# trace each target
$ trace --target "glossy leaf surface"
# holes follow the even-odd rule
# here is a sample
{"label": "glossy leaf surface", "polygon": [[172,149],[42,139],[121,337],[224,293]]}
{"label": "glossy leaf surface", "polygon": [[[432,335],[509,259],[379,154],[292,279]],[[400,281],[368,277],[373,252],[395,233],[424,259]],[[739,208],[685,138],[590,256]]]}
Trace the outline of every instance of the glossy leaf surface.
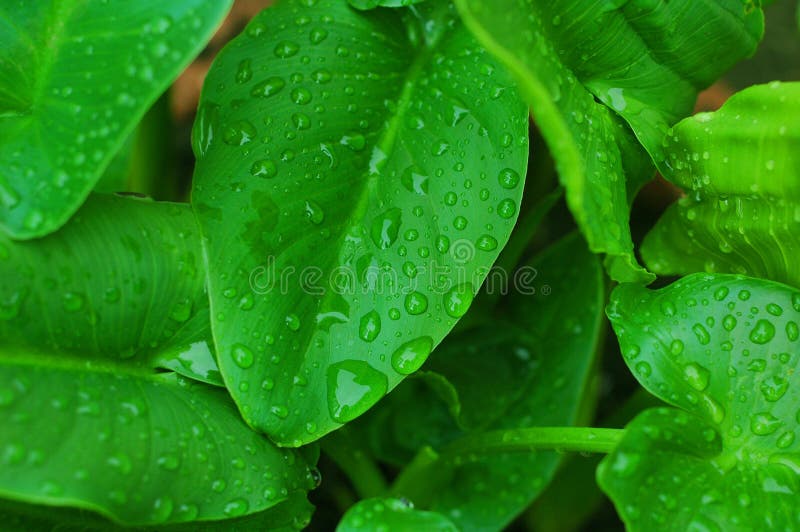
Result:
{"label": "glossy leaf surface", "polygon": [[452,522],[444,516],[433,512],[417,510],[408,502],[403,500],[390,498],[373,498],[360,501],[348,510],[337,527],[337,532],[347,532],[385,530],[418,530],[455,532],[459,530]]}
{"label": "glossy leaf surface", "polygon": [[363,10],[372,9],[378,7],[401,7],[408,6],[425,1],[426,0],[348,0],[351,6]]}
{"label": "glossy leaf surface", "polygon": [[[124,367],[87,371],[81,360],[65,361],[61,367],[43,363],[35,366],[4,357],[0,364],[3,395],[0,409],[4,423],[0,446],[4,450],[0,478],[0,494],[14,499],[45,504],[76,506],[97,511],[120,522],[138,525],[236,517],[271,507],[285,499],[290,491],[305,491],[310,488],[307,465],[291,450],[281,450],[251,430],[242,420],[226,393],[173,376],[161,377],[139,373]],[[259,486],[258,490],[246,490],[246,486]]]}
{"label": "glossy leaf surface", "polygon": [[737,0],[726,1],[621,2],[510,0],[456,0],[463,17],[477,37],[515,73],[534,116],[554,156],[569,205],[592,250],[608,254],[606,267],[614,280],[643,281],[653,279],[635,261],[628,222],[628,196],[653,174],[636,142],[631,140],[630,132],[615,119],[614,112],[626,120],[655,161],[661,161],[661,140],[668,127],[690,112],[698,89],[708,85],[738,60],[753,52],[763,30],[763,14],[751,5]]}
{"label": "glossy leaf surface", "polygon": [[145,368],[169,364],[171,369],[218,383],[220,378],[211,353],[208,302],[204,290],[204,271],[199,235],[189,206],[113,196],[96,195],[91,197],[70,223],[57,233],[31,242],[17,243],[0,234],[0,345],[37,355],[52,353],[70,354],[101,365],[110,360]]}
{"label": "glossy leaf surface", "polygon": [[146,110],[202,47],[231,5],[231,0],[208,2],[196,0],[157,1],[90,0],[43,1],[11,0],[0,6],[0,46],[3,51],[0,67],[0,226],[15,238],[30,238],[45,235],[60,227],[81,205],[115,154]]}
{"label": "glossy leaf surface", "polygon": [[[501,320],[492,327],[479,328],[446,338],[424,367],[448,379],[462,407],[461,425],[474,430],[570,425],[576,421],[601,329],[604,293],[601,266],[578,235],[572,234],[526,265],[530,278],[514,290],[536,290],[536,294],[513,292],[508,307],[495,313]],[[450,405],[439,400],[441,389],[423,386],[420,379],[413,379],[399,387],[361,426],[365,439],[379,456],[395,463],[409,461],[410,455],[428,444],[441,452],[440,458],[418,469],[412,464],[406,472],[415,478],[395,487],[394,494],[408,497],[420,506],[445,514],[463,530],[498,530],[503,528],[543,490],[555,472],[560,456],[554,452],[511,453],[447,455],[447,445],[468,433],[459,429],[449,415]]]}
{"label": "glossy leaf surface", "polygon": [[308,466],[296,452],[279,449],[246,426],[226,392],[154,369],[165,366],[200,380],[213,380],[217,370],[207,344],[209,332],[198,232],[189,205],[166,204],[112,196],[93,196],[61,231],[30,242],[10,242],[3,237],[0,259],[2,310],[0,318],[0,416],[4,428],[0,436],[0,496],[23,502],[85,508],[102,514],[118,522],[138,525],[224,519],[259,512],[282,502],[293,492],[303,493],[311,487]]}
{"label": "glossy leaf surface", "polygon": [[527,114],[510,81],[462,26],[449,2],[423,2],[414,10],[355,11],[342,1],[322,0],[309,7],[306,2],[288,0],[264,12],[220,54],[209,74],[194,132],[195,150],[198,156],[193,203],[207,241],[212,321],[223,376],[247,421],[285,446],[306,443],[358,417],[418,367],[468,308],[487,271],[511,233],[522,191],[527,157]]}
{"label": "glossy leaf surface", "polygon": [[653,271],[664,275],[685,274],[701,271],[737,273],[761,277],[800,286],[800,264],[796,258],[800,250],[800,225],[796,213],[800,199],[800,99],[800,83],[774,83],[749,88],[733,96],[718,112],[698,114],[679,123],[667,138],[668,164],[662,171],[669,180],[685,189],[688,195],[670,207],[643,242],[642,258]]}
{"label": "glossy leaf surface", "polygon": [[0,515],[5,529],[9,532],[52,532],[56,529],[60,532],[196,532],[249,532],[253,530],[266,531],[295,531],[306,525],[310,520],[314,508],[308,501],[304,492],[295,492],[290,494],[288,499],[265,511],[218,521],[193,521],[185,523],[153,525],[149,526],[122,526],[89,511],[67,508],[49,507],[45,515],[41,510],[41,506],[0,500]]}
{"label": "glossy leaf surface", "polygon": [[644,412],[630,424],[617,450],[606,458],[598,471],[598,481],[614,502],[624,521],[632,530],[673,529],[730,529],[795,528],[800,524],[795,506],[800,490],[800,443],[796,443],[800,389],[792,378],[800,356],[797,351],[800,293],[796,289],[768,281],[730,275],[694,274],[656,292],[626,284],[615,289],[608,312],[627,363],[641,384],[657,397],[682,409],[660,409]]}

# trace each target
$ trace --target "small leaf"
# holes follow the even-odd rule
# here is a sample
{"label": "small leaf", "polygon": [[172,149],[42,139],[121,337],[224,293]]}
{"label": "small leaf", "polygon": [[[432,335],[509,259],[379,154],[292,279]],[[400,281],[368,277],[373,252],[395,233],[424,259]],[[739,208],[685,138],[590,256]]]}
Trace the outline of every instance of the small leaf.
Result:
{"label": "small leaf", "polygon": [[665,140],[668,159],[662,172],[671,181],[685,189],[688,195],[672,205],[647,236],[642,246],[642,257],[652,270],[663,275],[687,274],[702,271],[746,274],[800,286],[800,267],[796,258],[800,250],[800,222],[796,215],[800,198],[800,158],[797,147],[800,136],[800,83],[776,83],[748,88],[735,95],[717,112],[700,113],[679,123]]}
{"label": "small leaf", "polygon": [[81,205],[145,111],[203,46],[233,1],[180,0],[166,3],[156,0],[143,0],[133,3],[119,1],[43,1],[11,0],[0,6],[0,36],[4,56],[0,66],[0,227],[15,238],[28,239],[45,235],[60,227]]}
{"label": "small leaf", "polygon": [[[412,10],[354,11],[342,0],[320,0],[310,8],[307,2],[287,0],[262,13],[216,60],[208,76],[194,135],[198,163],[192,201],[203,231],[209,264],[208,283],[213,310],[212,323],[224,380],[248,422],[281,444],[295,446],[314,440],[361,415],[424,362],[430,352],[465,312],[513,228],[523,189],[528,150],[526,109],[507,77],[461,25],[450,3],[424,2]],[[246,81],[236,75],[245,62],[254,73]],[[410,42],[405,25],[418,32],[423,40]]]}
{"label": "small leaf", "polygon": [[795,441],[798,428],[796,414],[800,406],[800,390],[792,378],[798,359],[796,346],[800,316],[800,291],[774,282],[731,275],[694,274],[656,292],[632,285],[622,285],[614,291],[608,312],[627,363],[640,383],[654,395],[684,410],[660,409],[647,411],[632,422],[617,450],[606,458],[598,471],[598,481],[615,503],[623,519],[631,530],[652,530],[668,526],[677,530],[697,528],[730,529],[796,528],[799,524],[795,503],[800,492],[800,444]]}
{"label": "small leaf", "polygon": [[346,512],[336,529],[337,532],[347,532],[385,530],[416,530],[456,532],[460,530],[445,516],[434,512],[416,510],[410,502],[404,500],[391,498],[373,498],[360,501]]}

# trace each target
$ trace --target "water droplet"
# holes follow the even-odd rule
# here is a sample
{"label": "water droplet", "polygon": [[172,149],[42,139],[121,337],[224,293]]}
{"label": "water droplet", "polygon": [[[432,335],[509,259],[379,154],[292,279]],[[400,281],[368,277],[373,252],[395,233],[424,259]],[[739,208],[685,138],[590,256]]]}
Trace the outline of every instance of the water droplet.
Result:
{"label": "water droplet", "polygon": [[684,377],[691,387],[698,391],[703,391],[708,387],[710,378],[710,372],[707,368],[695,363],[691,363],[684,366]]}
{"label": "water droplet", "polygon": [[703,345],[707,345],[710,341],[710,336],[708,332],[702,324],[697,323],[692,327],[692,331],[693,331],[698,341]]}
{"label": "water droplet", "polygon": [[355,360],[347,360],[330,365],[327,374],[327,399],[330,416],[335,421],[341,423],[347,423],[364,413],[374,404],[385,395],[388,387],[387,376],[375,369],[366,362]]}
{"label": "water droplet", "polygon": [[254,162],[251,167],[250,170],[251,175],[260,177],[269,178],[275,177],[277,174],[277,169],[276,165],[273,161],[266,159],[261,159]]}
{"label": "water droplet", "polygon": [[248,511],[249,507],[249,503],[245,499],[241,498],[237,498],[230,501],[224,506],[223,510],[224,514],[230,517],[235,517],[244,515]]}
{"label": "water droplet", "polygon": [[248,82],[252,78],[252,74],[251,61],[248,59],[244,59],[239,63],[236,75],[236,82],[242,84]]}
{"label": "water droplet", "polygon": [[291,90],[291,98],[294,103],[298,105],[306,105],[312,101],[312,96],[311,92],[306,89],[301,87],[298,87]]}
{"label": "water droplet", "polygon": [[328,33],[325,29],[316,28],[312,29],[309,35],[309,39],[312,44],[318,44],[324,41],[328,37]]}
{"label": "water droplet", "polygon": [[401,223],[402,211],[398,208],[393,208],[386,211],[374,219],[371,228],[371,238],[374,244],[380,249],[388,249],[396,241],[399,231]]}
{"label": "water droplet", "polygon": [[474,291],[471,283],[462,283],[449,290],[444,296],[444,308],[448,315],[455,318],[459,318],[465,314],[469,308],[474,298]]}
{"label": "water droplet", "polygon": [[274,51],[275,56],[279,58],[288,58],[293,56],[297,54],[299,50],[299,46],[295,43],[290,41],[281,41],[275,46]]}
{"label": "water droplet", "polygon": [[250,93],[252,96],[265,98],[270,97],[280,92],[285,87],[286,83],[282,78],[272,76],[254,85]]}
{"label": "water droplet", "polygon": [[750,333],[749,338],[753,343],[761,345],[768,343],[774,337],[775,331],[774,325],[771,322],[761,319],[756,322],[755,326]]}
{"label": "water droplet", "polygon": [[764,436],[772,434],[783,424],[779,420],[769,412],[760,412],[762,413],[757,413],[751,416],[751,420],[750,427],[753,434],[760,436]]}
{"label": "water droplet", "polygon": [[519,174],[514,170],[510,168],[505,168],[499,173],[498,177],[498,181],[500,185],[504,188],[509,189],[513,189],[519,184],[520,178]]}
{"label": "water droplet", "polygon": [[428,307],[428,300],[426,296],[419,292],[415,291],[406,295],[404,305],[407,312],[411,315],[418,315],[424,313]]}
{"label": "water droplet", "polygon": [[775,376],[770,379],[765,379],[760,386],[760,390],[765,399],[770,402],[775,402],[782,398],[788,389],[789,385],[788,381],[779,376]]}
{"label": "water droplet", "polygon": [[392,367],[400,374],[407,375],[415,372],[420,368],[432,351],[433,345],[433,339],[427,336],[424,336],[405,343],[395,350],[391,358]]}
{"label": "water droplet", "polygon": [[296,314],[292,313],[285,316],[285,323],[288,328],[293,331],[298,331],[301,325],[300,319]]}
{"label": "water droplet", "polygon": [[507,219],[514,217],[517,211],[517,207],[515,202],[511,199],[504,199],[498,204],[497,208],[497,212],[500,217]]}
{"label": "water droplet", "polygon": [[84,308],[86,300],[82,294],[75,292],[67,292],[63,294],[62,299],[63,305],[65,310],[69,312],[76,312],[81,310]]}
{"label": "water droplet", "polygon": [[245,369],[250,368],[254,363],[255,358],[252,350],[243,344],[237,343],[232,346],[231,351],[231,356],[234,361],[240,368]]}
{"label": "water droplet", "polygon": [[257,133],[255,126],[247,120],[242,120],[236,122],[225,128],[223,135],[223,142],[232,146],[242,146],[251,142]]}
{"label": "water droplet", "polygon": [[373,310],[361,317],[359,331],[360,338],[366,342],[371,342],[375,340],[381,331],[381,321],[380,316],[377,311]]}
{"label": "water droplet", "polygon": [[321,207],[315,201],[311,200],[305,200],[304,211],[305,215],[311,223],[317,225],[321,224],[324,220],[324,213]]}
{"label": "water droplet", "polygon": [[476,247],[481,250],[486,251],[491,251],[497,248],[498,244],[496,239],[490,235],[484,234],[479,237],[476,243]]}

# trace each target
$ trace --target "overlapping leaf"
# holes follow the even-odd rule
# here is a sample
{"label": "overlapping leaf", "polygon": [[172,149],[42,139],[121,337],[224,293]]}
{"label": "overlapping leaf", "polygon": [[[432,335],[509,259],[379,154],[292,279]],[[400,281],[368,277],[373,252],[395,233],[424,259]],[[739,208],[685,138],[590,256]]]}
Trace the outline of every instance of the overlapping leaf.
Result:
{"label": "overlapping leaf", "polygon": [[201,380],[213,381],[218,373],[207,344],[209,331],[199,237],[191,209],[187,205],[167,204],[109,196],[94,196],[61,231],[30,243],[0,240],[0,411],[3,429],[0,435],[0,496],[18,501],[90,509],[120,523],[145,525],[226,519],[266,510],[297,494],[302,498],[312,483],[306,463],[295,451],[280,450],[246,426],[226,392],[154,369],[163,365]]}
{"label": "overlapping leaf", "polygon": [[146,110],[202,47],[233,1],[175,0],[167,3],[156,0],[129,2],[118,0],[90,1],[85,0],[47,1],[8,0],[0,9],[0,215],[0,227],[15,238],[31,238],[48,234],[62,225],[81,205],[118,149]]}
{"label": "overlapping leaf", "polygon": [[297,445],[311,441],[359,416],[423,363],[431,351],[469,307],[474,294],[512,229],[522,192],[527,156],[527,114],[509,79],[460,24],[450,2],[423,2],[413,10],[355,11],[343,1],[321,0],[315,3],[288,0],[261,14],[220,54],[209,74],[194,132],[195,150],[198,156],[193,203],[206,239],[213,327],[223,375],[246,420],[283,445]]}
{"label": "overlapping leaf", "polygon": [[653,173],[629,131],[618,123],[613,112],[625,119],[654,160],[661,161],[661,140],[668,127],[690,112],[697,90],[707,85],[738,60],[753,52],[763,30],[763,15],[752,3],[736,1],[688,0],[665,2],[624,1],[620,2],[511,0],[489,2],[484,0],[456,0],[463,18],[480,40],[516,74],[534,116],[555,157],[569,205],[593,251],[608,254],[607,268],[614,279],[637,281],[652,279],[635,261],[628,223],[628,193],[632,193]]}
{"label": "overlapping leaf", "polygon": [[[579,236],[573,234],[525,266],[526,282],[520,276],[508,308],[502,320],[491,328],[478,328],[449,338],[435,351],[425,369],[435,371],[449,380],[462,407],[459,423],[470,430],[570,425],[575,422],[590,372],[602,324],[603,281],[601,267]],[[436,389],[422,386],[419,378],[403,384],[359,428],[376,453],[392,462],[408,461],[410,454],[428,445],[442,452],[441,457],[410,465],[392,491],[451,518],[462,530],[498,530],[503,528],[545,488],[560,461],[555,452],[447,455],[447,445],[465,434],[448,416],[448,405],[437,400]]]}
{"label": "overlapping leaf", "polygon": [[796,503],[800,494],[800,443],[796,442],[800,389],[793,377],[800,358],[796,344],[800,338],[800,292],[783,284],[732,275],[694,274],[656,292],[627,284],[615,289],[608,311],[627,363],[645,389],[681,409],[657,409],[645,411],[630,424],[620,445],[599,467],[598,480],[631,530],[744,529],[792,529],[800,526]]}
{"label": "overlapping leaf", "polygon": [[416,530],[458,532],[458,528],[448,519],[443,515],[432,512],[416,510],[408,501],[390,498],[373,498],[360,501],[348,510],[337,527],[337,532],[348,532],[382,530]]}
{"label": "overlapping leaf", "polygon": [[665,177],[686,190],[688,195],[670,207],[642,244],[642,256],[649,268],[660,274],[686,274],[701,271],[738,273],[763,277],[800,287],[800,264],[797,259],[800,249],[800,221],[796,215],[800,195],[800,83],[773,83],[749,88],[735,95],[718,112],[698,114],[679,123],[667,138],[665,150],[669,155],[663,171]]}

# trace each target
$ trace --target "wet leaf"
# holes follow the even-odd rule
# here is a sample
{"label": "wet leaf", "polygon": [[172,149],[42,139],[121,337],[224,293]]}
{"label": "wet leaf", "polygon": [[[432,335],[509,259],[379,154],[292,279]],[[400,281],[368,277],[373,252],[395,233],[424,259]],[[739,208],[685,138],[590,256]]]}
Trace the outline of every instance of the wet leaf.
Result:
{"label": "wet leaf", "polygon": [[641,414],[629,425],[618,449],[604,460],[598,471],[598,480],[631,530],[676,529],[790,529],[799,526],[796,503],[800,489],[800,445],[795,441],[800,394],[793,377],[799,356],[797,350],[800,295],[797,290],[774,282],[731,275],[694,274],[656,292],[625,284],[614,290],[608,312],[627,363],[640,383],[657,397],[681,409],[652,409]]}
{"label": "wet leaf", "polygon": [[28,503],[77,507],[96,512],[119,523],[145,525],[226,519],[260,512],[280,503],[296,492],[303,496],[314,483],[305,461],[296,451],[279,449],[247,427],[226,392],[156,368],[165,366],[195,378],[213,382],[219,374],[208,346],[209,328],[199,237],[190,207],[111,196],[93,196],[59,232],[30,242],[12,242],[0,236],[0,368],[0,418],[4,427],[0,437],[0,491],[5,498]]}
{"label": "wet leaf", "polygon": [[623,281],[647,281],[653,278],[635,262],[628,221],[630,195],[652,175],[652,169],[627,128],[620,125],[615,113],[625,120],[656,162],[662,160],[661,141],[668,127],[690,112],[698,89],[708,85],[738,60],[753,52],[763,30],[763,16],[760,9],[745,8],[744,3],[734,2],[681,0],[663,3],[513,0],[489,2],[482,0],[456,0],[465,22],[481,41],[513,71],[554,156],[562,183],[566,188],[568,204],[594,252],[608,254],[606,266],[612,278]]}
{"label": "wet leaf", "polygon": [[448,2],[424,2],[412,10],[355,11],[342,1],[322,0],[310,7],[302,1],[285,1],[259,15],[218,57],[209,75],[193,134],[198,157],[193,202],[206,240],[213,325],[224,379],[248,422],[281,444],[294,446],[314,440],[359,416],[423,363],[432,349],[462,316],[513,228],[522,192],[527,158],[527,114],[509,79],[462,26]]}
{"label": "wet leaf", "polygon": [[350,5],[358,9],[365,10],[372,9],[378,7],[401,7],[408,6],[425,1],[426,0],[348,0]]}
{"label": "wet leaf", "polygon": [[43,1],[11,0],[0,6],[0,41],[3,45],[3,58],[0,63],[0,226],[12,237],[26,239],[45,235],[62,226],[84,201],[118,150],[147,109],[200,50],[232,4],[231,0],[208,2],[197,0],[123,2],[119,0],[91,1]]}
{"label": "wet leaf", "polygon": [[337,532],[371,531],[378,530],[415,530],[456,532],[459,530],[453,523],[443,515],[433,512],[416,510],[410,502],[403,500],[391,498],[373,498],[360,501],[348,510],[337,527]]}
{"label": "wet leaf", "polygon": [[600,336],[604,293],[601,266],[578,235],[573,233],[524,266],[529,274],[526,282],[518,282],[505,310],[497,309],[498,323],[448,337],[423,367],[449,380],[462,406],[459,422],[471,431],[460,430],[449,416],[450,405],[438,399],[437,389],[424,386],[420,378],[406,381],[356,428],[378,456],[393,463],[407,463],[412,455],[428,444],[443,453],[438,460],[407,467],[393,493],[412,499],[418,506],[447,515],[461,530],[499,530],[506,526],[541,493],[555,473],[561,458],[556,452],[475,454],[448,457],[445,450],[448,444],[467,434],[493,429],[498,430],[537,426],[558,426],[575,424],[593,365],[594,355]]}
{"label": "wet leaf", "polygon": [[797,148],[800,137],[800,83],[774,83],[749,88],[733,96],[718,112],[698,114],[680,122],[666,139],[668,161],[662,171],[665,177],[686,190],[687,196],[672,205],[647,236],[642,247],[642,258],[655,273],[667,275],[685,274],[703,271],[745,274],[800,286],[800,267],[796,258],[800,248],[800,220],[796,217],[800,196],[800,155]]}

